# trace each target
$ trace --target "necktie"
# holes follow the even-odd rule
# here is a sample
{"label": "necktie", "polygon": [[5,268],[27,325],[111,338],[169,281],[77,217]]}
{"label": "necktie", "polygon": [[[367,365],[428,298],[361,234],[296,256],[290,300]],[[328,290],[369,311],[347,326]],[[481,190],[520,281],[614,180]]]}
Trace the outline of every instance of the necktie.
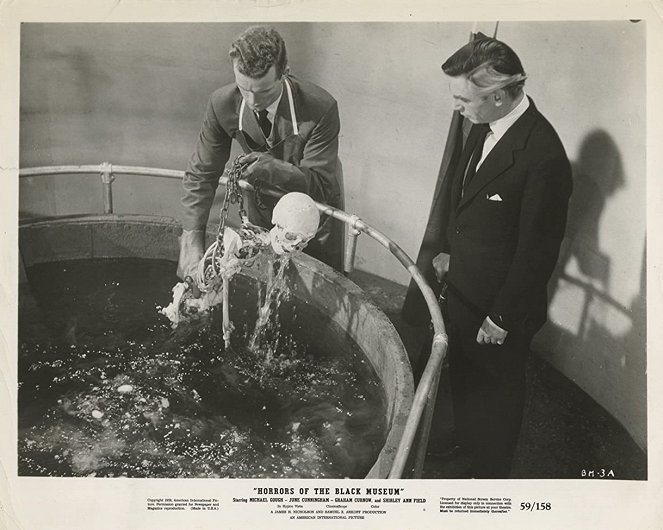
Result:
{"label": "necktie", "polygon": [[468,186],[471,180],[475,175],[478,164],[481,159],[484,145],[487,134],[490,132],[490,128],[488,124],[479,124],[479,135],[466,170],[463,185],[463,190]]}
{"label": "necktie", "polygon": [[262,110],[257,112],[257,118],[258,124],[265,138],[269,138],[271,131],[272,125],[268,118],[268,114],[267,110]]}

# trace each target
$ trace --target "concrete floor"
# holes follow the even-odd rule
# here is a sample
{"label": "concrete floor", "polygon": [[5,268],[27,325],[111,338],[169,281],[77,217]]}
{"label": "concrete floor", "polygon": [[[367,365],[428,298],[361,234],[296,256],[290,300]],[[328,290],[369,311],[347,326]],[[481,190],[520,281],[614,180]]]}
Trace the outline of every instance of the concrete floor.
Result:
{"label": "concrete floor", "polygon": [[[625,429],[604,409],[572,382],[536,354],[529,357],[527,369],[527,395],[522,428],[513,466],[511,478],[582,478],[590,471],[618,479],[645,480],[647,476],[647,455],[635,443]],[[401,320],[400,311],[405,295],[405,287],[362,271],[354,271],[349,277],[365,291],[393,322],[402,339],[412,361],[418,357],[425,328],[414,328]],[[453,427],[448,380],[448,371],[445,366],[442,373],[428,451],[434,451],[449,444]],[[443,457],[429,455],[425,461],[424,478],[463,478],[469,463],[464,456],[455,454]]]}

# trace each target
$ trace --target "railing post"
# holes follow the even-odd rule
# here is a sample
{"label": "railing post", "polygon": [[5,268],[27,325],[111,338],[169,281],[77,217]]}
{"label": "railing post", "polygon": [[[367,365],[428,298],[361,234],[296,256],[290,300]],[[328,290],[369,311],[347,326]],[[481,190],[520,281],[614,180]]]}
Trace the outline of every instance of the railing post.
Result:
{"label": "railing post", "polygon": [[113,207],[112,184],[115,178],[112,172],[112,166],[109,162],[105,162],[100,165],[101,172],[100,174],[102,183],[104,207],[104,213],[109,214],[113,213]]}
{"label": "railing post", "polygon": [[[424,410],[420,421],[419,428],[420,432],[419,441],[414,457],[413,478],[421,478],[423,474],[423,470],[428,447],[430,432],[435,408],[437,401],[437,397],[441,370],[436,370],[429,389]],[[431,356],[438,357],[432,353],[438,351],[445,352],[448,339],[444,332],[434,335]],[[444,356],[444,352],[439,355]]]}
{"label": "railing post", "polygon": [[361,233],[357,228],[357,224],[360,220],[357,215],[352,215],[348,224],[348,231],[349,239],[345,249],[344,272],[348,274],[353,271],[358,237]]}
{"label": "railing post", "polygon": [[[431,350],[431,354],[414,396],[413,404],[388,478],[403,478],[410,453],[415,443],[415,438],[419,433],[414,461],[412,466],[413,478],[421,478],[428,442],[442,364],[445,356],[448,344],[448,338],[445,331],[439,331],[434,335]],[[442,318],[437,307],[433,317],[433,322],[440,322],[441,326],[435,325],[436,329],[444,330]]]}

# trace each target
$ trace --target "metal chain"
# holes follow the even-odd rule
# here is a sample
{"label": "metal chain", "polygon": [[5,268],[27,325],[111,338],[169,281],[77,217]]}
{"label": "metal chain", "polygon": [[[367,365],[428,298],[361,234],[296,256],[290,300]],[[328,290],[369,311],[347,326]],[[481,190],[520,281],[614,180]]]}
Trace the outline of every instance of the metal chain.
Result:
{"label": "metal chain", "polygon": [[262,181],[256,179],[253,184],[255,193],[255,198],[256,206],[261,210],[267,209],[267,206],[263,203],[262,198]]}
{"label": "metal chain", "polygon": [[217,235],[217,241],[222,245],[223,235],[228,215],[229,204],[238,204],[241,223],[243,224],[248,221],[248,217],[244,207],[243,194],[239,184],[239,180],[247,164],[243,163],[244,155],[239,155],[234,160],[231,167],[224,172],[227,177],[226,189],[224,199],[220,213],[219,225]]}

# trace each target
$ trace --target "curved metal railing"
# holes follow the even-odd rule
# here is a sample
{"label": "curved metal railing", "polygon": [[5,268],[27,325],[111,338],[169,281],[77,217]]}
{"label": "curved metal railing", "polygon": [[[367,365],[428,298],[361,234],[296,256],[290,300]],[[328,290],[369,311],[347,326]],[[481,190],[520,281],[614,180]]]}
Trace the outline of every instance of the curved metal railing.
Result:
{"label": "curved metal railing", "polygon": [[[389,474],[389,478],[402,478],[419,432],[419,436],[412,468],[414,478],[421,478],[442,365],[448,346],[448,340],[442,315],[434,293],[413,261],[395,242],[357,216],[327,205],[315,202],[320,212],[344,223],[348,226],[349,241],[346,245],[344,265],[345,272],[352,272],[358,236],[362,233],[366,234],[386,248],[406,269],[421,291],[431,314],[434,333],[431,354],[416,390],[408,419]],[[105,214],[113,214],[113,190],[112,185],[116,174],[148,176],[181,180],[184,176],[184,171],[128,166],[115,165],[105,162],[98,165],[72,165],[25,168],[19,170],[19,178],[66,174],[99,174],[101,178]],[[282,195],[278,191],[264,188],[260,192],[276,197]],[[240,185],[243,189],[253,191],[253,187],[245,181],[240,181]],[[219,184],[226,185],[227,177],[221,176]]]}

